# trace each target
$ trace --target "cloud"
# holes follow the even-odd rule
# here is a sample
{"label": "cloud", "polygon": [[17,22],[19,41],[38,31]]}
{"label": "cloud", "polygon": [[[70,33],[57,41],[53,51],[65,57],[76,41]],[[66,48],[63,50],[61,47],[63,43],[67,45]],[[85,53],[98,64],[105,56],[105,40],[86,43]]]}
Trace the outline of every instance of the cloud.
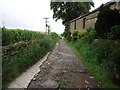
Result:
{"label": "cloud", "polygon": [[[49,23],[51,27],[53,32],[62,33],[63,33],[64,29],[64,26],[62,24],[62,20],[58,20],[58,22],[56,22],[52,19],[53,13],[52,9],[51,11],[50,8],[50,0],[0,0],[0,25],[2,28],[2,22],[4,21],[6,27],[9,28],[15,28],[26,29],[40,31],[45,31],[45,20],[42,18],[47,17],[51,18],[49,19]],[[95,2],[95,8],[93,8],[94,10],[97,6],[98,8],[102,3],[102,2],[104,3],[110,1],[108,0],[93,0],[93,2]]]}
{"label": "cloud", "polygon": [[[50,19],[49,24],[51,25],[52,31],[59,33],[62,33],[64,30],[64,26],[62,25],[62,21],[60,20],[57,22],[55,22],[52,18],[53,13],[51,9],[50,11],[50,1],[46,0],[41,0],[43,1],[39,0],[1,0],[0,3],[0,18],[2,22],[0,24],[1,27],[2,25],[3,20],[4,22],[6,27],[11,28],[16,28],[27,29],[39,31],[45,31],[45,20],[42,18],[47,17],[51,18]],[[57,25],[57,29],[55,28]]]}

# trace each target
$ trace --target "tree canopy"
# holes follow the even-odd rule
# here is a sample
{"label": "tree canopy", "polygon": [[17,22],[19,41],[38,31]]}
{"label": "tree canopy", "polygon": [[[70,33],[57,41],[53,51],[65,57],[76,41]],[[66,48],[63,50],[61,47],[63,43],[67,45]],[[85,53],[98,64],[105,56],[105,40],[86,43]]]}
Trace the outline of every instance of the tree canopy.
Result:
{"label": "tree canopy", "polygon": [[50,7],[51,7],[51,11],[52,9],[54,13],[53,16],[53,17],[57,22],[58,19],[62,19],[63,21],[64,26],[66,23],[67,23],[71,20],[80,16],[81,15],[88,13],[91,8],[91,6],[94,6],[94,3],[92,2],[51,2]]}
{"label": "tree canopy", "polygon": [[100,8],[99,13],[97,17],[97,20],[95,24],[95,28],[97,35],[101,38],[107,38],[107,35],[110,31],[111,33],[111,28],[116,25],[120,25],[120,15],[119,10],[115,9],[114,10],[110,9],[110,7],[109,6],[103,7],[103,4]]}

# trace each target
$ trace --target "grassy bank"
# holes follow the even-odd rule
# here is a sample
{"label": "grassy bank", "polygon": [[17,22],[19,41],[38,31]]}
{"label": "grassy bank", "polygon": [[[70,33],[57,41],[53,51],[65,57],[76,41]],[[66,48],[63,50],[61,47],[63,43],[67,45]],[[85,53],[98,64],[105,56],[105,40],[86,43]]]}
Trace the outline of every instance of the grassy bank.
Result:
{"label": "grassy bank", "polygon": [[82,37],[76,41],[72,41],[70,42],[66,41],[70,47],[72,47],[73,50],[80,59],[82,59],[83,62],[88,69],[90,73],[94,76],[95,76],[96,80],[97,80],[101,87],[108,88],[117,88],[119,87],[120,89],[119,84],[119,77],[116,77],[119,75],[120,69],[119,62],[120,64],[119,58],[120,60],[120,42],[118,41],[111,40],[95,39],[94,38],[92,34],[90,36],[90,33],[85,34],[83,37]]}
{"label": "grassy bank", "polygon": [[[56,43],[60,38],[55,33],[51,33],[51,35],[45,35],[44,37],[40,36],[42,34],[41,33],[37,34],[38,36],[39,37],[35,36],[37,37],[30,40],[31,41],[29,41],[24,42],[23,40],[21,44],[21,42],[5,46],[3,48],[5,47],[6,48],[2,50],[7,50],[10,52],[6,54],[4,54],[3,53],[2,60],[2,82],[3,88],[7,87],[8,84],[18,76],[22,74],[21,73],[28,69],[28,68],[37,62],[40,58],[44,57],[47,53],[53,49]],[[31,33],[33,32],[31,31],[30,31]],[[35,33],[34,31],[33,33]],[[37,31],[36,33],[38,33]],[[6,51],[4,52],[6,53]]]}
{"label": "grassy bank", "polygon": [[39,32],[32,31],[26,30],[15,29],[11,29],[3,28],[2,31],[2,46],[4,46],[16,43],[22,41],[28,41],[34,39],[41,38],[45,35]]}

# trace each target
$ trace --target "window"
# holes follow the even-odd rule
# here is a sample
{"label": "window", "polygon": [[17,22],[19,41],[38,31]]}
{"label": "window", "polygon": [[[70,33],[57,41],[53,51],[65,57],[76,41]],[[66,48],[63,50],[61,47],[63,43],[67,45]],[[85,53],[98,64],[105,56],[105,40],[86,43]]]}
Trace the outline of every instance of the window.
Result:
{"label": "window", "polygon": [[86,26],[86,18],[83,18],[83,28],[87,27]]}
{"label": "window", "polygon": [[76,22],[75,20],[74,29],[76,29]]}

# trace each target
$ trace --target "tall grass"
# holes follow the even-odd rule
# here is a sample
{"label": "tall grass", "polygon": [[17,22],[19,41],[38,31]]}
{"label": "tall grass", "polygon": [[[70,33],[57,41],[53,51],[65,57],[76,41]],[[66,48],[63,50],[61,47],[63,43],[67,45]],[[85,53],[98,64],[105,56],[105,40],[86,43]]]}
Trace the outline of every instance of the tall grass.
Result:
{"label": "tall grass", "polygon": [[44,34],[43,34],[39,32],[31,31],[27,30],[13,29],[9,29],[3,28],[2,31],[2,44],[3,46],[8,45],[19,42],[20,41],[27,41],[38,38],[42,38]]}
{"label": "tall grass", "polygon": [[[34,64],[41,58],[47,54],[47,53],[53,49],[56,43],[60,38],[55,33],[51,33],[51,35],[45,35],[38,32],[29,31],[23,30],[12,30],[4,29],[3,32],[3,45],[7,45],[7,46],[2,47],[5,48],[2,50],[6,53],[6,50],[10,51],[7,54],[3,54],[2,59],[2,84],[3,88],[6,88],[11,81],[13,80],[28,68]],[[15,43],[18,42],[20,42],[19,43]],[[23,41],[21,42],[18,41]],[[9,45],[7,44],[11,44]]]}
{"label": "tall grass", "polygon": [[53,48],[56,42],[51,39],[45,38],[41,40],[37,40],[37,42],[35,42],[30,45],[19,54],[13,56],[7,55],[8,56],[3,56],[2,69],[3,69],[2,74],[3,72],[2,77],[3,75],[2,79],[3,77],[2,81],[4,82],[2,82],[3,84],[3,88],[7,86],[9,82],[13,80],[16,76],[20,75],[20,73],[25,71],[27,68],[31,66],[35,63],[41,58],[47,54],[47,52],[51,51]]}
{"label": "tall grass", "polygon": [[88,68],[90,72],[91,72],[93,76],[94,75],[99,82],[99,83],[102,87],[111,88],[115,88],[119,87],[120,81],[120,76],[119,78],[120,74],[119,75],[120,71],[120,59],[119,61],[120,57],[120,42],[118,41],[109,40],[99,39],[94,39],[94,32],[92,31],[88,33],[78,40],[74,42],[71,42],[69,43],[72,48],[73,46],[73,49],[77,54],[80,59],[81,57],[84,63]]}

